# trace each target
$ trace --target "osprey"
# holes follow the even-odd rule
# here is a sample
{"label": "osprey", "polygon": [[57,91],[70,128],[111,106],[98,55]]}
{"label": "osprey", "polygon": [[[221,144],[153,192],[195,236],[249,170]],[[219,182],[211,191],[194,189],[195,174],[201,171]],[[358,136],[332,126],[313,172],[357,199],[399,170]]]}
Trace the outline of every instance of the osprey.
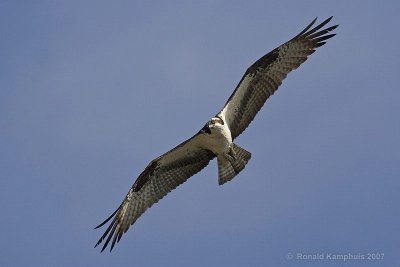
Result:
{"label": "osprey", "polygon": [[112,219],[110,224],[95,246],[96,247],[107,237],[101,251],[105,249],[112,238],[110,251],[128,229],[147,209],[189,178],[203,169],[216,157],[218,166],[219,185],[222,185],[233,178],[244,169],[251,157],[251,153],[242,148],[233,142],[249,125],[266,101],[278,88],[286,77],[288,73],[300,66],[317,48],[325,44],[327,40],[336,34],[327,34],[337,28],[337,25],[322,29],[333,18],[330,17],[317,26],[311,28],[317,20],[315,19],[302,31],[293,38],[262,57],[249,67],[232,94],[221,111],[211,118],[197,134],[161,156],[151,161],[137,179],[116,211],[95,229],[102,226]]}

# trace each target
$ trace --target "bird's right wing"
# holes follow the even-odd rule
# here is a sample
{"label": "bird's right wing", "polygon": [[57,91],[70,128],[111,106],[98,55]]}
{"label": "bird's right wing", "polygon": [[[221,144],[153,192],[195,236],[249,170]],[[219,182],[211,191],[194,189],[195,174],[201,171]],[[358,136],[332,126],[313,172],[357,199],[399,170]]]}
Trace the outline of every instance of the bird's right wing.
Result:
{"label": "bird's right wing", "polygon": [[96,228],[98,228],[102,226],[112,219],[111,223],[97,243],[95,248],[106,238],[107,238],[101,251],[105,249],[112,238],[111,251],[117,241],[118,243],[122,236],[137,219],[150,207],[161,199],[171,191],[208,165],[209,161],[215,157],[214,153],[201,147],[203,134],[199,133],[188,140],[161,156],[153,160],[140,175],[135,182],[119,207],[114,213]]}
{"label": "bird's right wing", "polygon": [[305,29],[292,39],[273,50],[259,59],[251,66],[247,70],[234,91],[219,114],[225,118],[232,134],[232,140],[241,134],[248,126],[262,107],[267,99],[276,91],[286,77],[288,73],[297,68],[305,61],[309,55],[316,51],[315,49],[325,44],[326,40],[334,36],[336,34],[327,34],[338,26],[337,25],[322,29],[332,18],[332,16],[314,28],[310,29],[314,24],[316,19],[311,22]]}

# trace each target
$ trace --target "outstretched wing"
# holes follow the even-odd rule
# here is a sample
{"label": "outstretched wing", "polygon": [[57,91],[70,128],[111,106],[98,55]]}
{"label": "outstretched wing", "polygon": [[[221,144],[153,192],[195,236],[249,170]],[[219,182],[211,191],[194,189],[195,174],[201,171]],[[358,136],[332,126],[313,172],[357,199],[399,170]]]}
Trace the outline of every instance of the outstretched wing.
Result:
{"label": "outstretched wing", "polygon": [[165,154],[153,160],[139,176],[131,188],[123,201],[117,210],[108,218],[95,229],[102,226],[112,219],[110,224],[105,232],[96,244],[95,248],[107,237],[101,251],[105,249],[113,237],[110,252],[117,241],[118,243],[122,236],[137,219],[150,207],[161,199],[171,191],[208,165],[209,161],[215,157],[214,153],[201,147],[202,134],[197,134],[191,138]]}
{"label": "outstretched wing", "polygon": [[315,19],[301,32],[292,39],[262,57],[251,66],[247,70],[234,91],[219,114],[223,116],[227,122],[232,135],[232,141],[246,129],[265,102],[278,88],[286,77],[288,73],[300,66],[315,49],[325,44],[326,40],[334,36],[336,34],[327,34],[331,31],[338,27],[337,25],[322,29],[332,18],[332,16],[317,26],[311,29],[317,19]]}

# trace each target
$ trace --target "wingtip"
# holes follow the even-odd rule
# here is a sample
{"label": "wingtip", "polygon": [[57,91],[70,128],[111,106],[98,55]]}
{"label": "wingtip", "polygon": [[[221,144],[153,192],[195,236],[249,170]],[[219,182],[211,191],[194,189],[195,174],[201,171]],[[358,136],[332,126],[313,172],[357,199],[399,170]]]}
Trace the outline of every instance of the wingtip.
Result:
{"label": "wingtip", "polygon": [[[107,248],[108,244],[107,241],[102,247],[100,253],[101,253]],[[111,247],[110,251],[110,253],[112,249]]]}
{"label": "wingtip", "polygon": [[99,241],[95,244],[94,248],[97,248],[101,243],[103,239],[102,239],[98,240]]}
{"label": "wingtip", "polygon": [[321,24],[327,25],[325,24],[327,24],[332,20],[333,16],[331,16],[329,17],[322,22]]}

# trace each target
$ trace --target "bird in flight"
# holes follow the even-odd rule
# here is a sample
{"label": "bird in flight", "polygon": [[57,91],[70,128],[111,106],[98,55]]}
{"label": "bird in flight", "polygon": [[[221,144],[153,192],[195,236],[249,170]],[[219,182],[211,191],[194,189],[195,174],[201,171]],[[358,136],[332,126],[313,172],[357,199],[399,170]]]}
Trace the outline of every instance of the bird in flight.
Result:
{"label": "bird in flight", "polygon": [[331,33],[338,25],[323,28],[332,20],[332,16],[318,25],[312,28],[316,21],[316,18],[302,31],[292,39],[276,48],[262,57],[249,67],[241,79],[236,88],[220,112],[208,121],[201,130],[192,137],[166,153],[151,161],[137,179],[116,211],[96,228],[101,227],[111,220],[110,224],[95,246],[96,247],[105,240],[101,252],[106,248],[111,240],[110,252],[123,235],[149,207],[156,203],[171,191],[207,166],[212,159],[217,158],[219,185],[226,183],[232,179],[243,170],[251,157],[252,154],[233,142],[251,123],[268,98],[275,92],[289,73],[300,66],[317,48],[325,44],[327,40],[336,35]]}

